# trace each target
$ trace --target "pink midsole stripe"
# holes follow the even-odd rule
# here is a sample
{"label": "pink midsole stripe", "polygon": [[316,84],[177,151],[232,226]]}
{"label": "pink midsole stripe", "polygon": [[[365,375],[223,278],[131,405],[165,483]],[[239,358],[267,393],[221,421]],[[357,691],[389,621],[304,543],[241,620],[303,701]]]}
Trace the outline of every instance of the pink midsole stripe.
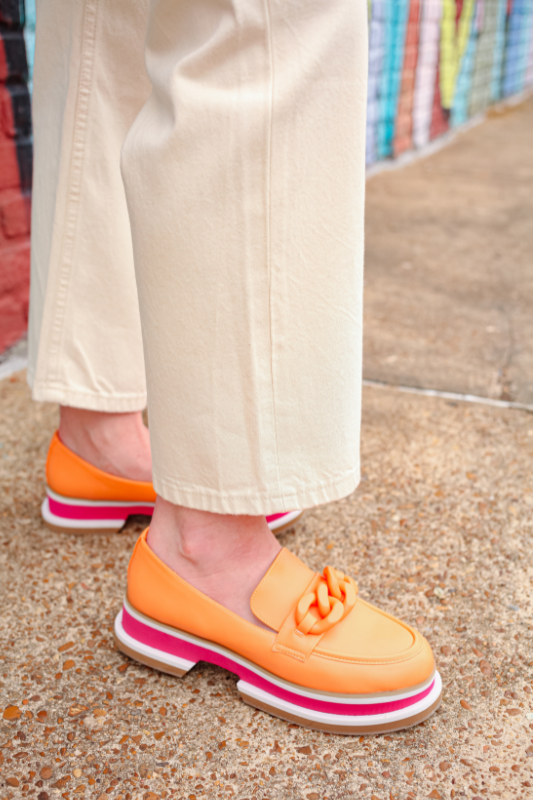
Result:
{"label": "pink midsole stripe", "polygon": [[132,503],[131,505],[118,506],[91,506],[64,504],[48,496],[49,508],[52,514],[66,519],[87,520],[125,520],[130,515],[138,514],[141,515],[152,516],[153,512],[153,506]]}
{"label": "pink midsole stripe", "polygon": [[[141,515],[152,516],[154,509],[152,505],[145,505],[132,503],[132,505],[116,506],[94,506],[66,504],[55,499],[49,495],[48,499],[50,512],[57,516],[68,519],[85,520],[125,520],[128,515]],[[284,512],[279,514],[273,514],[266,517],[267,523],[279,520],[291,512]]]}
{"label": "pink midsole stripe", "polygon": [[279,698],[296,705],[317,711],[348,716],[355,715],[370,716],[399,710],[413,705],[428,695],[434,686],[434,682],[418,694],[393,701],[378,702],[370,704],[353,703],[353,704],[316,700],[279,687],[246,667],[219,653],[171,635],[145,624],[128,613],[127,609],[123,607],[122,625],[125,631],[133,638],[144,644],[159,650],[194,662],[203,661],[214,664],[235,674],[249,683]]}
{"label": "pink midsole stripe", "polygon": [[293,512],[281,512],[283,513],[279,513],[268,515],[266,517],[267,523],[273,522],[278,520],[288,515]]}

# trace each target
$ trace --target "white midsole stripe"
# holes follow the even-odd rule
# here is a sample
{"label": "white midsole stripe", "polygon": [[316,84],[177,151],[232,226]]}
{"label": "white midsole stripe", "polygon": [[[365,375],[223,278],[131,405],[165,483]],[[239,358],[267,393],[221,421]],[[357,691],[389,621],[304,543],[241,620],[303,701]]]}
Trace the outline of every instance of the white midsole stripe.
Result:
{"label": "white midsole stripe", "polygon": [[85,499],[70,498],[56,493],[47,486],[46,490],[49,497],[58,502],[68,505],[90,507],[107,507],[128,508],[134,505],[136,506],[140,505],[152,508],[154,508],[155,503],[141,500],[137,501],[93,501]]}
{"label": "white midsole stripe", "polygon": [[[406,699],[418,694],[430,685],[437,674],[436,671],[425,684],[414,689],[396,693],[385,693],[369,697],[365,695],[328,694],[304,688],[274,676],[265,670],[257,667],[251,662],[232,651],[219,645],[201,639],[182,631],[174,631],[169,627],[150,619],[149,626],[164,633],[218,653],[238,663],[282,689],[313,699],[322,701],[349,704],[373,704],[381,702],[393,702],[397,700]],[[124,604],[129,614],[143,624],[147,625],[147,620],[134,609],[125,597]],[[152,648],[155,652],[163,654],[168,658],[169,654]]]}
{"label": "white midsole stripe", "polygon": [[81,530],[88,529],[92,530],[97,529],[111,529],[116,530],[124,524],[127,518],[126,514],[123,519],[105,520],[83,520],[61,517],[54,514],[50,511],[48,498],[44,498],[41,508],[41,513],[44,520],[51,525],[72,529]]}
{"label": "white midsole stripe", "polygon": [[269,528],[273,531],[280,527],[284,526],[296,519],[302,514],[302,510],[295,510],[287,513],[275,520],[268,523]]}
{"label": "white midsole stripe", "polygon": [[165,653],[150,646],[140,642],[132,637],[124,630],[122,622],[122,609],[115,619],[115,633],[118,639],[126,645],[140,654],[171,666],[177,667],[186,671],[190,670],[195,664],[195,663],[171,654]]}
{"label": "white midsole stripe", "polygon": [[[89,507],[105,507],[128,508],[132,505],[141,505],[154,509],[155,503],[147,501],[96,501],[85,499],[63,496],[55,492],[48,486],[46,489],[48,497],[56,501],[66,505]],[[302,512],[301,509],[286,513],[281,517],[269,523],[269,528],[274,531],[279,527],[289,524],[300,516]]]}
{"label": "white midsole stripe", "polygon": [[[367,715],[345,715],[322,712],[302,707],[279,698],[243,680],[237,681],[237,689],[251,698],[255,699],[286,713],[312,721],[320,723],[333,723],[339,725],[364,727],[401,721],[407,717],[414,717],[430,707],[440,696],[442,689],[441,676],[437,671],[434,676],[434,685],[430,693],[421,700],[405,708],[383,713]],[[177,668],[187,671],[193,667],[196,663],[164,652],[139,642],[128,634],[122,626],[122,609],[115,619],[115,632],[119,640],[133,650],[146,657]],[[302,696],[310,696],[298,687],[293,687]],[[319,699],[316,695],[311,699]],[[327,698],[330,703],[332,698]]]}
{"label": "white midsole stripe", "polygon": [[279,698],[259,688],[241,680],[237,684],[237,689],[252,698],[296,717],[304,718],[313,722],[320,723],[362,727],[390,723],[399,722],[407,718],[415,717],[431,706],[440,696],[442,689],[440,674],[436,671],[434,685],[430,693],[421,700],[404,708],[389,712],[366,715],[345,715],[322,712],[297,705]]}

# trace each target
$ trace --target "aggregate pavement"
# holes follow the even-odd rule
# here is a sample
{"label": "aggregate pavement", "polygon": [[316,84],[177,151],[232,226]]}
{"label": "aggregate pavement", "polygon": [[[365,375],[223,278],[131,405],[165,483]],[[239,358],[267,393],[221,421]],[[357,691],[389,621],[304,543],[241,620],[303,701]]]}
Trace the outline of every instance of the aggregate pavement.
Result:
{"label": "aggregate pavement", "polygon": [[374,737],[343,737],[315,732],[280,721],[245,705],[236,693],[236,676],[200,663],[184,679],[175,679],[129,661],[113,647],[112,624],[123,597],[127,562],[143,521],[132,520],[122,534],[74,536],[48,532],[39,519],[46,449],[57,420],[54,407],[32,404],[21,373],[0,383],[0,479],[3,484],[0,509],[0,578],[2,617],[0,621],[0,798],[145,798],[205,798],[339,800],[410,800],[414,798],[527,798],[533,796],[533,567],[531,558],[533,527],[533,414],[404,394],[390,388],[364,389],[363,476],[358,492],[340,502],[308,511],[303,522],[282,536],[283,543],[318,570],[329,562],[356,578],[362,596],[420,628],[432,644],[445,685],[442,707],[428,722],[407,731]]}
{"label": "aggregate pavement", "polygon": [[[40,519],[46,451],[58,419],[55,406],[31,403],[23,372],[0,381],[0,798],[131,800],[234,798],[238,800],[375,800],[533,798],[533,413],[402,393],[393,387],[365,387],[363,400],[362,481],[357,491],[343,501],[307,511],[303,521],[281,536],[282,542],[317,570],[329,562],[356,578],[362,596],[420,628],[432,645],[444,683],[443,705],[428,722],[406,731],[379,736],[345,737],[314,732],[276,719],[243,704],[236,690],[236,676],[202,663],[180,680],[131,662],[115,649],[111,629],[123,596],[128,558],[145,521],[133,518],[119,535],[68,536],[46,530]],[[478,196],[505,137],[487,132],[487,126],[507,124],[521,147],[531,116],[527,107],[492,119],[438,155],[401,172],[418,186],[411,219],[406,212],[409,196],[387,202],[387,187],[400,185],[400,173],[379,175],[370,182],[366,375],[381,380],[504,397],[530,398],[531,381],[526,314],[514,304],[516,353],[520,349],[521,372],[511,358],[502,374],[504,344],[479,349],[468,325],[470,309],[479,314],[478,336],[490,344],[495,292],[494,281],[484,292],[480,260],[471,249],[462,270],[456,265],[459,249],[433,269],[433,283],[417,273],[425,261],[401,270],[399,282],[391,287],[391,275],[406,255],[380,251],[378,215],[381,192],[384,219],[399,213],[401,234],[415,243],[423,192],[430,198],[447,167],[482,159],[469,175],[471,196]],[[458,284],[469,270],[477,276],[459,313]],[[439,222],[446,228],[455,211],[453,195],[447,207],[443,188]],[[392,293],[409,307],[404,328],[393,312]],[[456,310],[454,337],[447,334],[445,305]],[[517,243],[516,277],[525,276],[524,256]],[[487,193],[486,207],[501,201],[497,191]],[[459,160],[453,149],[468,146],[468,159]],[[434,318],[438,336],[427,338],[428,324]],[[520,159],[505,169],[528,170]],[[500,307],[513,305],[503,291]],[[442,271],[453,262],[447,285]],[[499,234],[508,242],[503,216]],[[519,179],[524,204],[529,196]]]}

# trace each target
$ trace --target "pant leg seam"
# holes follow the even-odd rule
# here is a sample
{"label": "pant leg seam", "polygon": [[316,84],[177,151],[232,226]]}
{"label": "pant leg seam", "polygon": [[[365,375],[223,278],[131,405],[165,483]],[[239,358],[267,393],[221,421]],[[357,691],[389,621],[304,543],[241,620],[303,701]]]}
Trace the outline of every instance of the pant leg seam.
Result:
{"label": "pant leg seam", "polygon": [[47,390],[54,391],[58,391],[91,397],[107,399],[120,398],[135,398],[146,397],[146,393],[138,392],[118,392],[114,391],[108,393],[75,388],[71,385],[67,385],[61,382],[49,381],[38,381],[34,387],[34,391],[46,392]]}
{"label": "pant leg seam", "polygon": [[87,125],[93,75],[94,56],[96,45],[96,29],[98,16],[99,0],[89,0],[85,7],[81,38],[81,59],[78,83],[71,152],[69,160],[68,181],[69,186],[65,213],[65,226],[59,255],[60,271],[56,296],[54,320],[51,329],[49,370],[53,375],[58,376],[66,310],[69,290],[76,231],[81,192]]}
{"label": "pant leg seam", "polygon": [[360,474],[358,465],[355,469],[344,472],[334,480],[321,482],[302,488],[294,488],[288,492],[286,485],[282,492],[265,490],[260,492],[220,491],[206,487],[199,487],[174,479],[160,478],[154,472],[153,479],[155,491],[171,503],[202,510],[226,514],[247,514],[260,515],[311,507],[339,500],[351,494],[356,488]]}
{"label": "pant leg seam", "polygon": [[[262,492],[253,492],[249,494],[237,492],[224,492],[214,489],[209,489],[191,484],[185,484],[179,480],[166,478],[157,479],[163,484],[166,484],[184,492],[192,492],[209,497],[214,496],[234,497],[237,498],[247,497],[270,498],[272,493],[268,491]],[[304,491],[312,491],[324,488],[326,489],[335,486],[340,482],[353,476],[359,475],[359,468],[355,467],[340,474],[337,478],[327,481],[320,481],[306,487]],[[284,500],[284,493],[280,491],[280,497]]]}
{"label": "pant leg seam", "polygon": [[112,392],[112,394],[92,393],[76,390],[71,387],[65,388],[54,387],[49,384],[43,385],[38,383],[32,387],[32,397],[34,401],[52,403],[97,411],[122,413],[143,410],[147,404],[146,394],[120,393]]}
{"label": "pant leg seam", "polygon": [[277,427],[276,394],[275,389],[273,343],[272,296],[271,210],[272,204],[271,186],[272,182],[272,151],[274,104],[274,61],[271,18],[269,0],[264,0],[266,35],[268,46],[268,54],[270,78],[269,84],[269,111],[267,153],[266,178],[266,237],[268,284],[270,355],[270,369],[274,435],[276,451],[276,466],[279,494],[283,497],[280,469],[278,432]]}

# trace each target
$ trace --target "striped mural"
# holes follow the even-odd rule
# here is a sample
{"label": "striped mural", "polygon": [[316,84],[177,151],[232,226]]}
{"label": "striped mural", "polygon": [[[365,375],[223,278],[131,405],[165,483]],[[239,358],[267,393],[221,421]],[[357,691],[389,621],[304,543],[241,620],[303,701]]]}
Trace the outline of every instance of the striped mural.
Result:
{"label": "striped mural", "polygon": [[533,0],[369,0],[369,82],[366,156],[368,165],[386,158],[394,158],[408,150],[422,147],[448,130],[467,121],[498,100],[518,94],[533,86]]}
{"label": "striped mural", "polygon": [[[387,158],[393,158],[408,150],[418,148],[479,113],[496,101],[522,92],[533,85],[533,0],[368,0],[369,16],[369,68],[367,138],[366,151],[368,164]],[[35,23],[35,0],[0,0],[0,5],[25,5],[26,15],[25,34],[31,87]]]}

